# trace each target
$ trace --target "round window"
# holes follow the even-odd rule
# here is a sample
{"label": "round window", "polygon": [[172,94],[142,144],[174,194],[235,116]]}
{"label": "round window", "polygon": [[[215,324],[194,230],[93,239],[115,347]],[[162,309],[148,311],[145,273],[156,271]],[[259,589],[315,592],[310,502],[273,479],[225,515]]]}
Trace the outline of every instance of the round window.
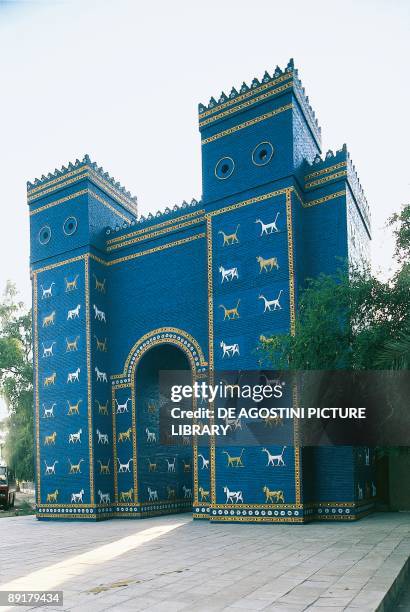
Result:
{"label": "round window", "polygon": [[235,165],[233,160],[229,157],[224,157],[218,161],[215,167],[215,174],[217,178],[222,180],[229,178],[232,174],[234,170]]}
{"label": "round window", "polygon": [[252,160],[255,165],[260,166],[264,165],[270,162],[272,158],[274,153],[274,149],[271,143],[266,141],[267,142],[262,142],[255,147],[252,154]]}
{"label": "round window", "polygon": [[46,245],[50,240],[51,236],[51,231],[50,227],[46,225],[47,226],[43,226],[39,232],[38,237],[39,241],[42,245]]}
{"label": "round window", "polygon": [[63,230],[65,234],[69,236],[70,235],[74,234],[77,228],[78,224],[77,219],[74,217],[68,217],[65,221],[63,225]]}

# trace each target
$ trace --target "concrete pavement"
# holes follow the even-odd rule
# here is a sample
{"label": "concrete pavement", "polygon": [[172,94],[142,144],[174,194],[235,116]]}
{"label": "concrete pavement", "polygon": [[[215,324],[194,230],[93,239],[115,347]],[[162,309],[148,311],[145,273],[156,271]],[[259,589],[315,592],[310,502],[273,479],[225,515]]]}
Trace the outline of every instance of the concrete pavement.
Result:
{"label": "concrete pavement", "polygon": [[380,513],[352,523],[318,523],[303,525],[210,524],[204,521],[194,521],[186,514],[140,520],[114,520],[101,523],[39,522],[32,516],[0,519],[0,589],[55,589],[64,591],[64,605],[54,609],[92,612],[96,610],[148,610],[152,612],[242,610],[333,612],[344,610],[355,612],[385,610],[383,601],[402,570],[410,555],[410,513]]}

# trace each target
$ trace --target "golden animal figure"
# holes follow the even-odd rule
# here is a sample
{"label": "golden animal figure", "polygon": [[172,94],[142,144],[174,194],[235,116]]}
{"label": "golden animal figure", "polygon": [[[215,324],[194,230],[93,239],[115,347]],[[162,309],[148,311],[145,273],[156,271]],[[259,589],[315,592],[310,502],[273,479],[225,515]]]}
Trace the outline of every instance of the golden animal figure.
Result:
{"label": "golden animal figure", "polygon": [[66,352],[70,352],[77,351],[78,349],[78,344],[79,336],[75,336],[77,337],[72,341],[69,341],[67,337],[66,340]]}
{"label": "golden animal figure", "polygon": [[157,413],[156,412],[156,404],[153,402],[148,402],[147,405],[147,409],[148,413],[153,414]]}
{"label": "golden animal figure", "polygon": [[276,427],[280,425],[283,425],[283,418],[282,418],[277,415],[273,416],[270,416],[263,419],[265,426],[271,428],[275,426]]}
{"label": "golden animal figure", "polygon": [[108,399],[105,404],[101,404],[97,399],[96,401],[98,408],[99,414],[108,416]]}
{"label": "golden animal figure", "polygon": [[266,344],[270,344],[275,343],[276,339],[275,337],[269,337],[269,338],[263,335],[260,335],[259,340],[260,338],[260,341]]}
{"label": "golden animal figure", "polygon": [[55,430],[53,433],[47,436],[45,436],[44,441],[44,445],[55,445],[56,437],[57,437],[57,433]]}
{"label": "golden animal figure", "polygon": [[223,235],[223,246],[231,245],[239,242],[237,235],[240,225],[238,224],[234,233],[228,234],[221,230],[217,233]]}
{"label": "golden animal figure", "polygon": [[152,463],[149,458],[147,459],[148,463],[148,468],[149,472],[156,472],[157,470],[157,463]]}
{"label": "golden animal figure", "polygon": [[242,456],[244,451],[243,447],[239,456],[231,456],[226,450],[222,451],[222,453],[227,455],[227,463],[228,467],[244,467],[242,460]]}
{"label": "golden animal figure", "polygon": [[204,489],[200,485],[199,490],[199,492],[201,496],[201,501],[209,501],[209,496],[210,492]]}
{"label": "golden animal figure", "polygon": [[263,488],[263,492],[265,493],[266,503],[270,502],[273,503],[283,502],[284,504],[284,492],[281,490],[269,490],[269,488],[265,485]]}
{"label": "golden animal figure", "polygon": [[57,488],[54,492],[50,493],[47,494],[46,503],[56,503],[59,493],[58,489]]}
{"label": "golden animal figure", "polygon": [[65,280],[65,290],[66,292],[70,292],[76,289],[77,289],[77,282],[79,274],[78,276],[78,274],[71,280],[66,279],[68,278],[63,279]]}
{"label": "golden animal figure", "polygon": [[120,432],[119,431],[118,438],[118,442],[130,441],[130,437],[132,430],[132,429],[130,426],[126,431]]}
{"label": "golden animal figure", "polygon": [[56,315],[55,310],[48,315],[43,317],[42,326],[43,327],[47,327],[55,324],[55,317]]}
{"label": "golden animal figure", "polygon": [[109,459],[107,464],[103,464],[101,460],[97,460],[100,465],[100,474],[102,474],[109,475],[110,473],[110,459]]}
{"label": "golden animal figure", "polygon": [[168,484],[167,489],[168,500],[174,500],[176,497],[176,493],[175,488],[171,487]]}
{"label": "golden animal figure", "polygon": [[131,488],[127,491],[121,491],[119,497],[119,501],[121,502],[125,502],[127,501],[132,502],[133,488]]}
{"label": "golden animal figure", "polygon": [[236,306],[237,307],[230,308],[226,308],[222,303],[218,306],[224,310],[224,321],[225,319],[232,320],[230,319],[240,318],[240,316],[238,310],[240,299],[238,299]]}
{"label": "golden animal figure", "polygon": [[101,293],[106,293],[106,281],[105,277],[102,281],[99,280],[95,274],[93,274],[93,275],[95,282],[95,289]]}
{"label": "golden animal figure", "polygon": [[55,384],[56,378],[56,373],[54,372],[53,374],[49,376],[44,378],[44,387],[47,387]]}
{"label": "golden animal figure", "polygon": [[184,459],[182,459],[183,467],[183,471],[186,472],[190,472],[191,470],[191,466],[190,462],[186,463]]}
{"label": "golden animal figure", "polygon": [[69,401],[67,400],[68,407],[68,411],[67,416],[71,416],[71,415],[75,414],[79,415],[79,408],[82,401],[82,399],[79,399],[77,403],[72,405],[71,405]]}
{"label": "golden animal figure", "polygon": [[269,271],[270,271],[274,268],[278,270],[279,266],[278,261],[276,257],[274,257],[267,259],[262,258],[264,257],[258,256],[256,259],[259,264],[260,268],[260,274],[264,271],[268,272]]}
{"label": "golden animal figure", "polygon": [[94,335],[96,342],[96,349],[101,352],[107,352],[107,338],[103,339],[105,340],[101,340],[95,335]]}
{"label": "golden animal figure", "polygon": [[80,459],[80,461],[76,464],[72,464],[70,459],[68,460],[70,465],[69,474],[80,474],[81,472],[80,465],[81,467],[81,462],[85,461],[83,460],[85,459]]}

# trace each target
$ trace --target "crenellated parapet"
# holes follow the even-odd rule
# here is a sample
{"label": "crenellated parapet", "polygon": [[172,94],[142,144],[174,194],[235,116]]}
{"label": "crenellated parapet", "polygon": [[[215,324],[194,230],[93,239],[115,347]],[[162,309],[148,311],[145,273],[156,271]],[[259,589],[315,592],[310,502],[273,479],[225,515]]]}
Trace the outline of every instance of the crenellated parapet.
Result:
{"label": "crenellated parapet", "polygon": [[223,91],[218,98],[211,97],[207,106],[201,103],[198,106],[200,131],[219,121],[220,121],[287,93],[293,92],[312,131],[319,146],[321,141],[321,129],[298,75],[298,71],[294,66],[294,62],[291,58],[285,69],[281,69],[277,66],[272,76],[266,71],[261,80],[254,78],[250,85],[243,83],[238,91],[234,86],[228,96]]}
{"label": "crenellated parapet", "polygon": [[167,233],[185,229],[193,225],[203,222],[205,213],[202,201],[197,201],[194,197],[189,204],[185,201],[180,205],[174,205],[172,208],[166,207],[164,211],[158,211],[154,214],[150,213],[146,217],[142,216],[137,220],[133,220],[129,223],[124,222],[121,226],[110,227],[106,228],[106,249],[108,253],[140,241],[161,236]]}
{"label": "crenellated parapet", "polygon": [[74,185],[87,179],[106,192],[131,213],[136,216],[137,214],[137,198],[133,196],[117,181],[94,162],[93,163],[87,153],[80,162],[78,158],[74,163],[70,162],[67,166],[63,166],[47,176],[43,175],[31,182],[27,181],[27,200],[29,204],[33,204],[38,200],[50,195],[57,191]]}
{"label": "crenellated parapet", "polygon": [[309,193],[326,186],[341,180],[347,181],[365,225],[370,235],[371,226],[370,209],[354,165],[350,157],[346,144],[343,144],[342,148],[336,151],[328,150],[324,157],[317,155],[311,164],[305,162],[304,187],[305,192]]}

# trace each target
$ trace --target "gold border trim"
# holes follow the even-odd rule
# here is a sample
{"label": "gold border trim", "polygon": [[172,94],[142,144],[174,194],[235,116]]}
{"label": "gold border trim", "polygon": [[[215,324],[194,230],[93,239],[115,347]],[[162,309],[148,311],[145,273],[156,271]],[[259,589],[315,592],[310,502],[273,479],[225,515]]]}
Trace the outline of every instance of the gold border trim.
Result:
{"label": "gold border trim", "polygon": [[262,91],[269,89],[284,81],[284,80],[291,79],[293,80],[293,73],[285,73],[273,80],[267,83],[263,83],[254,89],[250,88],[246,93],[240,94],[234,98],[230,99],[223,103],[219,104],[218,102],[215,107],[206,110],[199,114],[199,121],[208,116],[223,109],[233,105],[257,94]]}
{"label": "gold border trim", "polygon": [[201,144],[204,145],[214,141],[243,129],[251,126],[268,119],[293,108],[293,103],[287,104],[274,110],[242,123],[222,131],[214,135],[207,138],[201,140]]}

